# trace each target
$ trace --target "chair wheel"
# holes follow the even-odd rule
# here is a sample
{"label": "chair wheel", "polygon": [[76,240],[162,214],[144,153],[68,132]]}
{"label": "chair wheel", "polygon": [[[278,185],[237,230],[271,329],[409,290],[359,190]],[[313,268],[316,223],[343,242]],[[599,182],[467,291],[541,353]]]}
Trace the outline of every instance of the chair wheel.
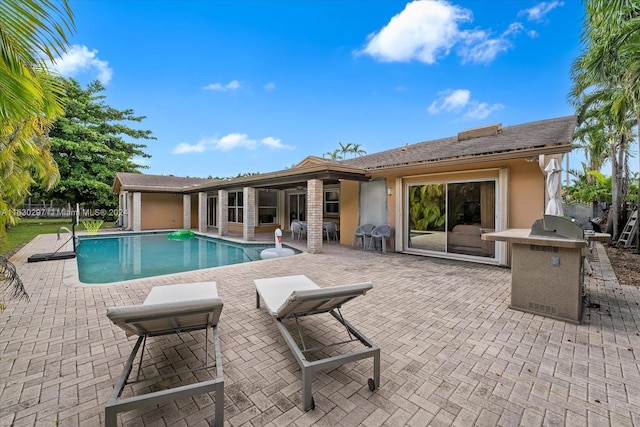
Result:
{"label": "chair wheel", "polygon": [[374,380],[370,378],[369,380],[368,378],[368,385],[370,390],[373,391],[376,389],[375,381]]}

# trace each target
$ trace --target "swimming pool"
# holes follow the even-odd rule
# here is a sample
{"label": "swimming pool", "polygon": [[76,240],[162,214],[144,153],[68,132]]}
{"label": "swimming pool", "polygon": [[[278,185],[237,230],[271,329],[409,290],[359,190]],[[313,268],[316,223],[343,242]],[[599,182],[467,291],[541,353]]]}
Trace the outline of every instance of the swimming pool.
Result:
{"label": "swimming pool", "polygon": [[[275,245],[235,243],[221,239],[198,235],[188,240],[169,240],[166,233],[155,233],[117,234],[106,236],[79,236],[76,250],[79,281],[86,284],[101,284],[195,270],[260,260],[260,252]],[[291,247],[297,255],[302,252]]]}

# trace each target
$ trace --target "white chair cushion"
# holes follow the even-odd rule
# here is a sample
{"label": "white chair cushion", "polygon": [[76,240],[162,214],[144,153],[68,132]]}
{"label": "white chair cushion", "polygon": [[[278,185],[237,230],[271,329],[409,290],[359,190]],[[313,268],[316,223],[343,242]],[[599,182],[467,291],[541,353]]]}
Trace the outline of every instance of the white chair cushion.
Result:
{"label": "white chair cushion", "polygon": [[369,282],[321,288],[304,275],[291,276],[253,280],[258,293],[263,300],[269,313],[277,318],[292,315],[302,315],[320,311],[329,311],[360,295],[363,295],[374,286]]}
{"label": "white chair cushion", "polygon": [[125,331],[127,335],[160,334],[177,329],[203,329],[217,324],[223,307],[223,302],[218,296],[215,282],[196,283],[160,286],[152,288],[143,304],[107,308],[107,317],[116,325]]}
{"label": "white chair cushion", "polygon": [[253,280],[258,293],[262,298],[269,314],[276,315],[279,307],[285,302],[294,291],[306,289],[320,289],[317,285],[307,277],[303,275],[298,275],[294,276],[290,276]]}
{"label": "white chair cushion", "polygon": [[282,304],[276,311],[275,317],[280,318],[294,316],[298,316],[322,312],[326,312],[340,307],[345,303],[358,296],[363,295],[374,286],[369,282],[363,283],[343,285],[323,288],[295,290]]}
{"label": "white chair cushion", "polygon": [[216,282],[197,282],[199,283],[178,284],[153,287],[142,304],[145,305],[185,301],[198,300],[206,298],[213,298],[218,297],[217,287]]}

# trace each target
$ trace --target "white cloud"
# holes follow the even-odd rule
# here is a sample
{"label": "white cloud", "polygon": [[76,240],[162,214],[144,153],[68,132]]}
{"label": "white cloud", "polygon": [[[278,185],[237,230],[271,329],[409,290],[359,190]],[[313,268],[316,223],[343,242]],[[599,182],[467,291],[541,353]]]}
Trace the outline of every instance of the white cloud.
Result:
{"label": "white cloud", "polygon": [[245,134],[231,133],[217,140],[214,140],[213,145],[215,150],[224,151],[229,151],[233,149],[241,147],[249,149],[254,149],[257,144],[256,140],[250,138]]}
{"label": "white cloud", "polygon": [[264,88],[267,92],[271,92],[271,91],[275,90],[276,86],[277,85],[273,82],[270,82],[265,85]]}
{"label": "white cloud", "polygon": [[477,103],[479,102],[472,101],[469,105],[468,111],[464,114],[463,118],[469,120],[474,120],[483,119],[489,116],[493,112],[505,107],[501,104],[496,104],[490,105],[485,102]]}
{"label": "white cloud", "polygon": [[507,51],[511,45],[507,40],[501,39],[486,39],[479,42],[463,46],[459,49],[459,53],[462,57],[462,63],[486,63],[490,62],[501,52]]}
{"label": "white cloud", "polygon": [[62,56],[55,59],[55,63],[49,63],[48,66],[54,71],[64,77],[74,77],[80,74],[87,73],[97,73],[97,79],[102,83],[106,85],[112,79],[113,71],[109,66],[108,62],[100,59],[97,56],[98,50],[89,50],[86,46],[76,45],[72,45]]}
{"label": "white cloud", "polygon": [[438,97],[428,108],[429,113],[436,114],[442,111],[451,112],[460,110],[466,106],[470,99],[470,91],[465,89],[459,89],[455,90],[448,90],[440,92]]}
{"label": "white cloud", "polygon": [[232,91],[239,89],[241,86],[240,82],[237,80],[233,80],[226,84],[218,83],[213,83],[208,85],[203,88],[206,90],[211,90],[223,92]]}
{"label": "white cloud", "polygon": [[262,139],[262,143],[269,148],[274,149],[296,149],[294,148],[296,147],[283,144],[282,143],[280,139],[271,137],[269,137]]}
{"label": "white cloud", "polygon": [[295,147],[282,144],[280,139],[272,137],[266,137],[259,141],[248,137],[248,135],[239,133],[231,133],[219,138],[204,138],[194,144],[181,143],[174,147],[173,154],[199,153],[209,151],[230,151],[236,149],[243,148],[249,150],[254,150],[262,146],[271,149],[295,149]]}
{"label": "white cloud", "polygon": [[471,21],[472,17],[471,11],[450,4],[444,1],[415,1],[407,4],[404,10],[392,18],[387,25],[376,34],[371,34],[367,45],[362,52],[382,61],[390,62],[394,61],[405,62],[416,60],[429,64],[435,63],[438,55],[446,55],[459,39],[460,30],[458,28],[459,23]]}
{"label": "white cloud", "polygon": [[441,112],[452,113],[461,113],[464,120],[472,120],[483,119],[487,117],[493,112],[502,108],[504,105],[498,104],[489,105],[485,102],[479,102],[471,98],[471,92],[466,89],[460,89],[452,90],[450,89],[439,93],[437,98],[427,109],[429,113],[434,115]]}
{"label": "white cloud", "polygon": [[488,63],[495,59],[499,53],[507,51],[512,45],[510,37],[515,36],[525,30],[521,23],[511,23],[508,27],[498,38],[492,38],[488,33],[481,31],[466,32],[462,33],[463,42],[458,52],[462,59],[463,63]]}
{"label": "white cloud", "polygon": [[542,2],[531,8],[523,10],[518,13],[518,16],[526,16],[527,20],[537,22],[542,22],[547,14],[557,7],[563,6],[564,2],[557,0],[549,2]]}
{"label": "white cloud", "polygon": [[180,143],[174,148],[173,153],[178,154],[182,154],[195,152],[197,153],[206,151],[206,144],[207,144],[205,140],[202,140],[195,144]]}
{"label": "white cloud", "polygon": [[[408,62],[414,60],[433,65],[440,58],[448,55],[453,49],[461,57],[463,63],[487,63],[495,59],[497,55],[512,48],[511,40],[525,30],[521,23],[513,23],[499,36],[494,36],[492,31],[480,29],[464,30],[460,26],[473,21],[473,15],[471,10],[454,5],[445,0],[416,0],[407,4],[403,11],[396,15],[378,32],[369,35],[367,45],[357,54],[367,54],[380,61],[387,62]],[[550,3],[540,3],[547,7],[529,9],[530,17],[535,15],[534,9],[539,10],[538,15],[546,13],[562,3],[558,1]],[[530,37],[537,35],[529,32]]]}

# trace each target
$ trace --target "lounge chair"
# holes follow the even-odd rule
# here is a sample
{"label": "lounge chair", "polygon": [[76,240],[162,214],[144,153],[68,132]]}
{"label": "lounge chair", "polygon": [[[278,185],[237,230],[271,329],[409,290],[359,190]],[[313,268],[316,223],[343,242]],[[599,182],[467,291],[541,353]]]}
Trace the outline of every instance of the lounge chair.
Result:
{"label": "lounge chair", "polygon": [[[205,393],[215,392],[215,416],[211,423],[223,426],[224,410],[224,382],[220,344],[217,326],[224,303],[218,296],[215,282],[195,283],[160,286],[154,287],[141,305],[135,305],[107,308],[107,317],[116,325],[125,331],[128,336],[137,335],[138,339],[105,407],[105,422],[107,427],[116,426],[118,413],[159,404]],[[140,379],[140,372],[147,338],[175,333],[190,332],[203,329],[205,333],[205,361],[203,366],[194,368],[187,371],[182,370],[166,376]],[[199,382],[126,398],[120,397],[126,385],[204,369],[211,369],[216,367],[214,379]],[[135,357],[142,346],[136,379],[129,381]],[[209,365],[209,328],[212,333],[215,360],[213,365]]]}
{"label": "lounge chair", "polygon": [[370,238],[370,250],[376,246],[376,243],[379,239],[381,242],[381,249],[383,253],[386,253],[386,249],[387,239],[391,240],[391,235],[393,234],[394,228],[389,224],[384,224],[374,228],[371,233]]}
{"label": "lounge chair", "polygon": [[354,235],[354,239],[353,246],[357,248],[358,242],[362,242],[362,248],[365,249],[368,247],[367,239],[370,238],[372,232],[376,225],[370,224],[362,224],[355,229]]}
{"label": "lounge chair", "polygon": [[[256,291],[256,307],[260,308],[260,298],[264,301],[268,312],[276,321],[277,326],[301,368],[302,392],[303,407],[305,411],[316,408],[311,392],[314,373],[318,371],[337,367],[346,363],[373,357],[374,375],[368,381],[369,390],[373,391],[379,387],[380,377],[380,348],[372,342],[345,320],[340,311],[342,305],[358,296],[363,295],[374,286],[369,282],[325,288],[321,288],[304,275],[259,279],[254,280]],[[324,343],[307,349],[298,319],[302,317],[328,312],[345,327],[349,340],[331,343]],[[317,356],[317,352],[328,348],[347,344],[357,340],[367,348],[355,349],[341,354],[333,355],[316,360],[308,360],[312,356]],[[293,337],[283,321],[293,319],[298,329],[299,343]],[[326,324],[322,322],[321,327],[325,328]]]}

